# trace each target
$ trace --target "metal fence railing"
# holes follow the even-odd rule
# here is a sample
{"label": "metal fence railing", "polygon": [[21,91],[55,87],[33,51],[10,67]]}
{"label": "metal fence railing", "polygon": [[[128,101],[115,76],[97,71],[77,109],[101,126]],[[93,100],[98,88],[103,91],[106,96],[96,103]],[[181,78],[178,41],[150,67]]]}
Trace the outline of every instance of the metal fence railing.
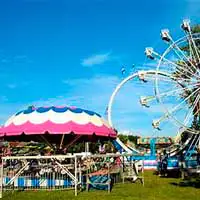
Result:
{"label": "metal fence railing", "polygon": [[2,157],[1,171],[0,176],[0,196],[1,198],[3,193],[18,190],[56,190],[73,189],[76,196],[79,189],[84,189],[89,190],[90,188],[103,189],[107,189],[109,193],[114,183],[115,184],[129,179],[132,181],[141,180],[144,184],[144,179],[138,174],[143,171],[143,165],[142,161],[134,161],[130,155],[105,154],[85,156],[73,154],[75,155],[36,156],[18,156]]}
{"label": "metal fence railing", "polygon": [[127,179],[132,181],[133,182],[140,180],[144,185],[144,181],[143,172],[144,167],[143,161],[136,161],[132,159],[131,155],[106,154],[104,155],[93,155],[85,157],[83,162],[81,166],[82,166],[82,174],[84,182],[86,186],[87,191],[91,188],[103,189],[107,189],[109,193],[111,189],[114,184],[118,183],[123,182]]}
{"label": "metal fence railing", "polygon": [[4,157],[2,158],[1,173],[1,193],[4,191],[17,190],[21,189],[26,190],[44,190],[48,189],[52,190],[61,189],[75,189],[75,195],[77,195],[77,191],[78,187],[81,183],[81,180],[79,180],[81,171],[82,170],[78,169],[77,156],[67,156],[61,155],[59,156],[36,156]]}

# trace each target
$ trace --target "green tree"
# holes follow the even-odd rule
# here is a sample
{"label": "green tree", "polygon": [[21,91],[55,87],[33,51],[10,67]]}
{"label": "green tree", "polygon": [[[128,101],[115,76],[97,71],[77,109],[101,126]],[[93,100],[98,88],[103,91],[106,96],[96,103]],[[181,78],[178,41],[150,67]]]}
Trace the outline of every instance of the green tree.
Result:
{"label": "green tree", "polygon": [[126,135],[119,134],[118,136],[121,141],[126,144],[128,140],[128,136]]}

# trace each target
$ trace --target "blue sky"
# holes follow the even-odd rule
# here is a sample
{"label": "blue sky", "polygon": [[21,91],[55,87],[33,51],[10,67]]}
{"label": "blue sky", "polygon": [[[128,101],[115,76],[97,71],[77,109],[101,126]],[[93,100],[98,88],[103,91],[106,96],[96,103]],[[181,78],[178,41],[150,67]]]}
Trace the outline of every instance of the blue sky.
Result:
{"label": "blue sky", "polygon": [[[170,29],[175,38],[181,37],[180,24],[183,18],[189,18],[196,24],[200,15],[200,3],[196,0],[169,0],[165,1],[155,0],[149,1],[143,0],[139,1],[125,0],[24,0],[2,0],[0,3],[0,23],[1,27],[0,36],[0,119],[1,125],[12,114],[28,106],[33,104],[37,106],[48,105],[72,105],[96,111],[103,115],[105,111],[110,96],[115,87],[123,78],[120,70],[124,65],[128,71],[134,63],[137,67],[147,62],[144,55],[144,49],[148,46],[152,46],[160,50],[162,46],[160,39],[160,30],[166,27]],[[114,107],[114,123],[121,130],[131,130],[142,135],[152,135],[153,133],[150,122],[150,116],[160,112],[158,107],[156,112],[148,111],[146,118],[141,112],[135,94],[144,91],[136,86],[129,84],[127,86],[116,99],[116,104]],[[174,131],[166,128],[159,134],[170,135],[175,135]],[[141,127],[141,123],[146,125]]]}

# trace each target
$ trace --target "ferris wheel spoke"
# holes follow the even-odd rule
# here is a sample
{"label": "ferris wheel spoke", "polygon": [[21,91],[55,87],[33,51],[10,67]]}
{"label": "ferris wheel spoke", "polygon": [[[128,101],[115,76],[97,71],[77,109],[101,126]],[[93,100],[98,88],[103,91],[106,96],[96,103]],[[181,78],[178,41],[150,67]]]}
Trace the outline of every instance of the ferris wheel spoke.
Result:
{"label": "ferris wheel spoke", "polygon": [[[189,88],[184,88],[182,87],[177,89],[175,85],[175,90],[174,88],[167,91],[159,94],[159,98],[163,98],[167,97],[166,98],[170,96],[179,96]],[[156,96],[141,96],[139,101],[141,105],[147,108],[151,107],[150,106],[149,103],[156,100],[157,99]],[[200,83],[196,83],[192,84],[187,86],[187,87],[198,86],[200,85]]]}
{"label": "ferris wheel spoke", "polygon": [[148,79],[145,80],[150,80],[154,81],[156,79],[160,81],[169,82],[177,83],[177,82],[182,85],[185,84],[187,84],[184,86],[188,86],[188,84],[191,84],[191,80],[189,83],[189,80],[185,78],[181,77],[182,78],[177,78],[176,76],[170,75],[170,77],[157,76],[156,73],[154,76],[150,76],[146,78]]}
{"label": "ferris wheel spoke", "polygon": [[193,115],[194,115],[195,118],[197,114],[198,116],[200,112],[200,102],[198,102],[198,107],[196,111]]}
{"label": "ferris wheel spoke", "polygon": [[194,102],[194,105],[190,107],[189,111],[188,112],[183,123],[186,127],[192,114],[195,114],[193,113],[196,107],[199,102],[200,98],[200,94],[198,94]]}
{"label": "ferris wheel spoke", "polygon": [[163,57],[163,59],[162,57],[163,61],[167,62],[169,64],[173,65],[175,68],[177,72],[182,73],[186,73],[184,72],[188,73],[183,75],[189,78],[190,79],[192,79],[190,78],[194,76],[198,77],[195,73],[190,71],[182,66],[176,63],[171,61],[168,59]]}
{"label": "ferris wheel spoke", "polygon": [[[146,97],[142,96],[140,98],[140,103],[141,105],[146,107],[150,107],[149,103],[157,99],[156,98],[155,96],[144,96]],[[174,95],[176,95],[176,90],[171,90],[173,91],[169,91],[168,93],[166,92],[167,93],[162,93],[158,96],[160,97],[162,97],[169,96],[171,93],[172,97]]]}
{"label": "ferris wheel spoke", "polygon": [[[192,83],[190,84],[184,86],[186,87],[182,87],[182,85],[179,86],[182,88],[174,89],[173,90],[174,86],[173,88],[168,90],[168,91],[160,93],[160,95],[165,94],[170,94],[170,95],[177,91],[181,91],[179,92],[190,90],[188,89],[192,89],[192,87],[197,86],[199,86],[200,84],[200,83]],[[174,87],[177,88],[177,85]]]}
{"label": "ferris wheel spoke", "polygon": [[[197,47],[195,42],[191,33],[191,31],[189,31],[189,39],[191,40],[191,44],[193,44],[194,51],[197,57],[198,58],[194,57],[197,59],[195,59],[198,65],[200,61],[199,52],[199,51]],[[191,47],[192,49],[192,46]],[[194,53],[193,54],[194,56]]]}
{"label": "ferris wheel spoke", "polygon": [[164,121],[169,118],[169,116],[165,114],[166,115],[164,115],[158,119],[152,121],[152,125],[154,129],[162,130],[160,128],[160,123]]}
{"label": "ferris wheel spoke", "polygon": [[[198,86],[200,85],[200,83],[196,82],[191,83],[187,82],[188,83],[183,85],[181,81],[185,81],[184,82],[188,79],[178,79],[171,77],[170,79],[169,76],[170,75],[164,76],[163,75],[161,76],[159,76],[159,78],[161,77],[162,78],[162,81],[167,81],[169,83],[176,83],[175,89],[173,88],[168,91],[160,93],[159,95],[157,94],[155,98],[152,98],[152,95],[149,99],[149,97],[141,97],[140,100],[140,104],[144,106],[149,107],[148,104],[151,101],[157,98],[172,96],[180,95],[181,91],[183,94],[193,87]],[[141,72],[143,81],[146,77],[147,78],[145,73],[143,72]],[[157,75],[146,75],[149,76],[149,79],[154,79],[155,81],[155,76]],[[181,88],[178,88],[177,90],[177,82]],[[163,79],[164,78],[168,78],[169,79]]]}
{"label": "ferris wheel spoke", "polygon": [[196,62],[194,63],[199,63],[200,59],[199,58],[199,52],[198,54],[199,51],[196,47],[195,42],[192,38],[192,37],[193,36],[189,35],[187,40],[188,40],[189,47],[191,58]]}
{"label": "ferris wheel spoke", "polygon": [[[192,62],[188,59],[190,58],[186,58],[186,59],[188,63],[186,63],[186,61],[184,59],[178,52],[179,51],[182,52],[179,47],[175,44],[174,45],[178,51],[176,51],[175,48],[172,48],[175,53],[179,58],[180,60],[177,61],[180,63],[182,63],[183,61],[184,65],[183,67],[186,67],[187,66],[188,71],[190,71],[193,75],[194,71],[193,71],[194,69],[196,72],[197,69],[193,63],[192,65]],[[187,65],[189,64],[193,67],[193,70],[189,67],[191,66]],[[185,55],[184,56],[185,58]]]}
{"label": "ferris wheel spoke", "polygon": [[169,111],[168,110],[168,114],[172,115],[173,113],[183,105],[183,103],[186,103],[194,94],[195,96],[195,92],[196,94],[200,89],[200,88],[198,88],[194,91],[179,103],[179,104]]}
{"label": "ferris wheel spoke", "polygon": [[189,54],[190,58],[194,58],[195,57],[191,44],[190,40],[187,39],[189,47]]}
{"label": "ferris wheel spoke", "polygon": [[171,115],[173,113],[183,105],[183,103],[186,103],[194,94],[195,96],[195,92],[196,94],[200,89],[199,87],[198,89],[197,89],[193,92],[180,103],[174,108],[170,111],[169,112]]}
{"label": "ferris wheel spoke", "polygon": [[[176,44],[174,41],[173,44],[178,51],[184,56],[182,58],[177,52],[176,50],[176,52],[179,56],[180,60],[181,58],[180,62],[183,61],[185,65],[184,67],[188,66],[187,67],[187,68],[191,73],[195,73],[197,70],[197,68],[191,61],[183,52]],[[187,62],[183,59],[185,58],[187,61]],[[193,68],[190,68],[191,67]]]}
{"label": "ferris wheel spoke", "polygon": [[139,80],[143,81],[144,82],[153,81],[151,80],[155,81],[155,79],[159,76],[162,80],[163,81],[165,80],[169,82],[169,80],[170,82],[172,78],[170,74],[162,71],[158,72],[158,74],[155,70],[153,73],[146,73],[149,71],[145,71],[141,70],[139,71],[138,72],[138,76]]}
{"label": "ferris wheel spoke", "polygon": [[177,82],[181,85],[183,85],[183,83],[187,83],[187,85],[188,85],[190,80],[182,77],[180,78],[175,77],[175,76],[170,74],[170,73],[160,71],[160,72],[152,74],[149,74],[144,71],[139,71],[138,74],[139,79],[143,81],[144,82],[149,82],[147,81],[151,80],[155,81],[156,79],[160,81],[168,82],[172,82],[177,83]]}
{"label": "ferris wheel spoke", "polygon": [[139,101],[142,106],[147,107],[151,107],[147,104],[150,102],[154,100],[155,100],[155,96],[144,96],[146,97],[142,96],[141,96]]}
{"label": "ferris wheel spoke", "polygon": [[183,75],[189,78],[187,79],[191,79],[191,77],[195,77],[194,76],[198,78],[199,78],[195,73],[187,70],[187,69],[176,63],[171,61],[168,59],[162,56],[158,53],[153,50],[153,48],[149,48],[151,47],[147,48],[146,47],[145,52],[146,56],[150,58],[150,59],[154,59],[158,58],[159,62],[163,62],[165,65],[166,63],[172,65],[174,68],[175,66],[176,71],[180,72],[178,73],[183,73],[185,72],[188,73]]}
{"label": "ferris wheel spoke", "polygon": [[177,111],[182,109],[181,107],[183,103],[193,95],[194,92],[194,94],[200,90],[200,89],[196,89],[192,94],[188,96],[189,97],[185,99],[174,108],[172,109],[168,112],[158,119],[157,120],[153,120],[152,125],[155,129],[161,130],[160,127],[160,123],[167,119],[169,119],[169,118],[173,113],[177,112]]}
{"label": "ferris wheel spoke", "polygon": [[[173,39],[169,33],[169,30],[167,29],[163,29],[165,30],[161,30],[161,34],[162,40],[166,41],[168,45],[170,45],[171,48],[178,57],[180,59],[180,63],[182,61],[185,65],[185,67],[188,66],[188,62],[196,71],[196,67],[195,66],[190,60],[183,52]],[[192,73],[194,72],[188,68]]]}
{"label": "ferris wheel spoke", "polygon": [[191,32],[189,32],[188,38],[189,36],[188,41],[192,57],[196,63],[197,64],[200,62],[199,51],[196,45],[194,40],[193,39]]}
{"label": "ferris wheel spoke", "polygon": [[199,65],[200,60],[199,53],[199,51],[197,47],[194,39],[192,35],[192,31],[190,25],[190,20],[183,20],[182,27],[186,34],[187,32],[188,36],[188,42],[191,44],[189,44],[191,48],[192,53],[193,52],[192,54],[194,55],[194,59],[197,65],[198,63]]}
{"label": "ferris wheel spoke", "polygon": [[[149,107],[150,107],[149,103],[157,99],[156,98],[155,96],[140,96],[140,100],[139,101],[141,105],[148,108]],[[176,89],[175,89],[168,91],[168,93],[171,92],[169,93],[173,93],[178,89],[175,87],[177,86],[173,87],[176,88]],[[165,95],[164,93],[163,95]]]}
{"label": "ferris wheel spoke", "polygon": [[[192,88],[196,86],[197,88],[200,84],[200,83],[191,83],[187,85],[183,85],[179,83],[179,85],[175,85],[175,87],[173,87],[170,89],[169,89],[166,91],[161,92],[159,91],[155,88],[154,93],[155,91],[155,97],[158,101],[159,103],[160,101],[160,99],[163,98],[170,96],[176,96],[185,95],[190,95],[188,94]],[[177,88],[177,86],[179,87],[181,88]],[[185,96],[181,96],[183,97]]]}
{"label": "ferris wheel spoke", "polygon": [[189,39],[187,35],[187,39],[189,48],[189,54],[191,59],[195,60],[195,53],[191,43],[190,37]]}

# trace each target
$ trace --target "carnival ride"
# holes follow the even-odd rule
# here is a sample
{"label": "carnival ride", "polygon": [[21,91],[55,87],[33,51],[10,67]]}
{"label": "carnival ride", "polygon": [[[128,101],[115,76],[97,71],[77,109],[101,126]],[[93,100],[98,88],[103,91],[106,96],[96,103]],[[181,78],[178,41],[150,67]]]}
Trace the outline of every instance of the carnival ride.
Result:
{"label": "carnival ride", "polygon": [[90,140],[99,138],[103,140],[111,139],[116,137],[116,133],[100,115],[92,111],[85,110],[80,108],[72,107],[65,107],[67,106],[59,107],[54,106],[48,107],[37,107],[31,106],[15,114],[7,120],[7,121],[2,127],[0,131],[0,137],[8,141],[39,141],[43,141],[50,147],[54,150],[67,148],[72,145],[79,140]]}
{"label": "carnival ride", "polygon": [[[166,121],[173,122],[180,130],[176,138],[176,143],[167,149],[168,159],[168,169],[181,168],[178,164],[180,154],[184,154],[184,160],[186,163],[186,168],[195,168],[199,163],[197,163],[197,150],[200,137],[200,130],[199,126],[200,120],[200,91],[199,87],[200,69],[200,33],[194,33],[190,25],[190,20],[183,20],[181,26],[186,36],[174,41],[170,34],[168,29],[161,30],[161,38],[168,45],[162,54],[160,54],[150,47],[145,49],[145,54],[151,61],[148,66],[155,66],[155,70],[140,70],[128,76],[120,83],[116,87],[110,98],[107,110],[108,110],[108,121],[111,127],[114,127],[112,116],[112,107],[116,96],[120,90],[127,82],[139,80],[144,83],[147,83],[153,80],[154,84],[154,91],[152,95],[148,96],[141,96],[140,101],[141,105],[147,108],[154,102],[158,102],[160,106],[160,111],[164,112],[161,117],[152,121],[153,129],[161,130],[160,126]],[[189,132],[187,140],[183,143],[181,142],[181,138],[185,132]]]}

